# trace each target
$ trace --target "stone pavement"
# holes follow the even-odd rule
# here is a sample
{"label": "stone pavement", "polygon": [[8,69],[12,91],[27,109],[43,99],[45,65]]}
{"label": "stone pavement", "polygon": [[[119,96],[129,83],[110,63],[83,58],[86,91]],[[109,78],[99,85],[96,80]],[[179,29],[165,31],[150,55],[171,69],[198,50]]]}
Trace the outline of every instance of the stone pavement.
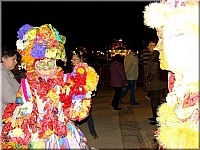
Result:
{"label": "stone pavement", "polygon": [[155,140],[154,136],[153,131],[156,127],[149,124],[151,122],[147,119],[153,116],[152,114],[149,100],[145,98],[146,94],[142,89],[142,87],[137,87],[136,94],[136,101],[140,103],[140,105],[129,105],[129,92],[123,99],[124,104],[118,105],[124,109],[118,111],[114,111],[112,107],[110,107],[111,101],[115,91],[111,87],[107,85],[108,86],[98,88],[97,95],[93,99],[92,113],[96,131],[99,137],[98,139],[93,139],[89,132],[88,128],[87,123],[85,123],[78,125],[85,135],[88,141],[89,146],[93,149],[125,149],[158,149],[158,146]]}

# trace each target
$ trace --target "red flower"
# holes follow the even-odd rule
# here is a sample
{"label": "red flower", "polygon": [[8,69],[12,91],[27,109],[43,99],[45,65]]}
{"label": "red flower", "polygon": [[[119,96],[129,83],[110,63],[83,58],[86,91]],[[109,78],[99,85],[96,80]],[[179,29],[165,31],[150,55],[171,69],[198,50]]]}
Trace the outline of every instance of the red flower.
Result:
{"label": "red flower", "polygon": [[7,105],[4,111],[4,116],[3,114],[2,119],[6,119],[13,115],[13,113],[17,106],[18,106],[20,105],[15,103],[11,103]]}
{"label": "red flower", "polygon": [[71,103],[72,101],[71,102],[72,98],[71,92],[69,95],[66,95],[66,93],[61,93],[59,94],[60,98],[61,99],[59,99],[62,104],[63,102],[63,104],[62,108],[65,109],[69,108],[70,106],[71,108]]}
{"label": "red flower", "polygon": [[185,108],[193,106],[199,102],[200,96],[198,92],[194,93],[186,93],[184,96],[183,108]]}
{"label": "red flower", "polygon": [[13,129],[12,124],[13,123],[9,122],[3,126],[3,128],[2,132],[8,132]]}
{"label": "red flower", "polygon": [[45,98],[48,92],[53,89],[55,85],[63,86],[64,82],[63,83],[64,75],[63,69],[62,71],[60,68],[60,71],[58,68],[57,73],[57,74],[55,78],[50,78],[46,81],[42,80],[41,79],[37,73],[35,72],[28,72],[27,75],[27,79],[29,84],[32,91],[37,91],[37,94],[41,99],[46,100]]}
{"label": "red flower", "polygon": [[55,125],[55,130],[57,131],[54,132],[57,136],[62,137],[66,136],[67,134],[67,128],[65,123],[63,122],[57,122],[56,127]]}

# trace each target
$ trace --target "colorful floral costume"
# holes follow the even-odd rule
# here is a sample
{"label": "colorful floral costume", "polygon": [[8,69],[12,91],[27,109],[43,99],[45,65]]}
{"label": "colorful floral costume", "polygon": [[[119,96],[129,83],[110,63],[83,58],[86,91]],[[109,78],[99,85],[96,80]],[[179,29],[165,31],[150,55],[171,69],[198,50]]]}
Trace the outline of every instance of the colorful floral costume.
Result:
{"label": "colorful floral costume", "polygon": [[[90,149],[87,143],[87,141],[84,135],[74,123],[76,120],[80,121],[86,118],[88,115],[92,101],[91,97],[92,91],[96,88],[99,77],[93,68],[84,63],[82,63],[74,68],[72,74],[64,74],[63,70],[59,67],[55,67],[52,74],[47,77],[40,74],[34,66],[38,56],[42,59],[44,56],[39,56],[44,47],[51,47],[45,52],[49,53],[45,57],[56,58],[62,58],[65,53],[64,53],[63,49],[59,49],[62,45],[64,43],[57,32],[50,32],[49,28],[56,31],[51,25],[44,25],[37,29],[32,36],[35,41],[39,39],[37,35],[42,35],[42,27],[49,31],[48,36],[57,44],[48,46],[49,39],[42,36],[41,37],[41,41],[47,41],[47,45],[43,44],[37,44],[40,42],[35,42],[39,48],[34,49],[38,51],[33,52],[34,48],[30,46],[31,42],[26,39],[34,29],[29,29],[24,33],[26,37],[25,43],[29,43],[25,47],[20,48],[30,50],[28,51],[23,51],[19,50],[22,54],[23,62],[26,66],[27,72],[27,79],[21,79],[21,89],[16,97],[21,97],[23,103],[22,105],[14,103],[7,106],[4,112],[3,119],[5,123],[2,133],[2,148],[12,148],[23,149],[23,148],[34,149]],[[51,50],[53,55],[49,54]],[[59,39],[62,42],[58,42]],[[57,53],[54,53],[57,49]]]}
{"label": "colorful floral costume", "polygon": [[163,0],[159,3],[155,2],[145,7],[144,16],[144,24],[152,28],[156,28],[159,39],[158,44],[155,48],[160,51],[161,67],[163,69],[169,70],[169,92],[166,98],[166,102],[161,105],[158,110],[158,129],[155,135],[161,147],[167,149],[199,149],[199,117],[200,119],[199,100],[200,96],[199,89],[199,39],[199,23],[198,19],[199,13],[199,0]]}

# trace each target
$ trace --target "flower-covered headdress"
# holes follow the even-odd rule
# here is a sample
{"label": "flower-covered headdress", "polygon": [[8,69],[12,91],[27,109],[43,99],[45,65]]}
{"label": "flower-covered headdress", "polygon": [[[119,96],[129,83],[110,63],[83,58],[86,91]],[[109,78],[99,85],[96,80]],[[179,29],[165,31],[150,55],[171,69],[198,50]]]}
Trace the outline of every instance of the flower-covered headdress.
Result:
{"label": "flower-covered headdress", "polygon": [[22,57],[22,63],[26,65],[26,69],[29,70],[36,59],[52,58],[53,59],[64,59],[66,55],[65,51],[64,44],[66,40],[65,36],[59,35],[59,32],[50,24],[46,24],[39,27],[34,27],[28,24],[25,24],[19,29],[17,39],[18,37],[17,43],[16,41],[17,48]]}

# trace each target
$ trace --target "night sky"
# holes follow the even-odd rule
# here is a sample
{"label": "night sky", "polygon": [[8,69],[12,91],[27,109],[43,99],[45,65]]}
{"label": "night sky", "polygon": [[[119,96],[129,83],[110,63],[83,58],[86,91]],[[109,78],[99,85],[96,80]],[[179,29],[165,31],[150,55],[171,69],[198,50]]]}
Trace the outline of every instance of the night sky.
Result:
{"label": "night sky", "polygon": [[111,45],[112,39],[114,38],[118,39],[121,38],[127,42],[127,47],[130,48],[136,47],[136,45],[140,43],[149,36],[149,32],[155,32],[143,25],[143,15],[144,7],[150,3],[148,2],[107,2],[70,2],[64,1],[66,2],[1,2],[2,10],[2,45],[14,48],[16,48],[15,44],[17,39],[17,32],[20,27],[25,24],[29,24],[33,26],[38,27],[44,24],[52,24],[52,26],[58,30],[60,34],[66,36],[66,42],[65,47],[68,49],[75,49],[76,46],[94,47],[98,49],[103,49],[107,46]]}

